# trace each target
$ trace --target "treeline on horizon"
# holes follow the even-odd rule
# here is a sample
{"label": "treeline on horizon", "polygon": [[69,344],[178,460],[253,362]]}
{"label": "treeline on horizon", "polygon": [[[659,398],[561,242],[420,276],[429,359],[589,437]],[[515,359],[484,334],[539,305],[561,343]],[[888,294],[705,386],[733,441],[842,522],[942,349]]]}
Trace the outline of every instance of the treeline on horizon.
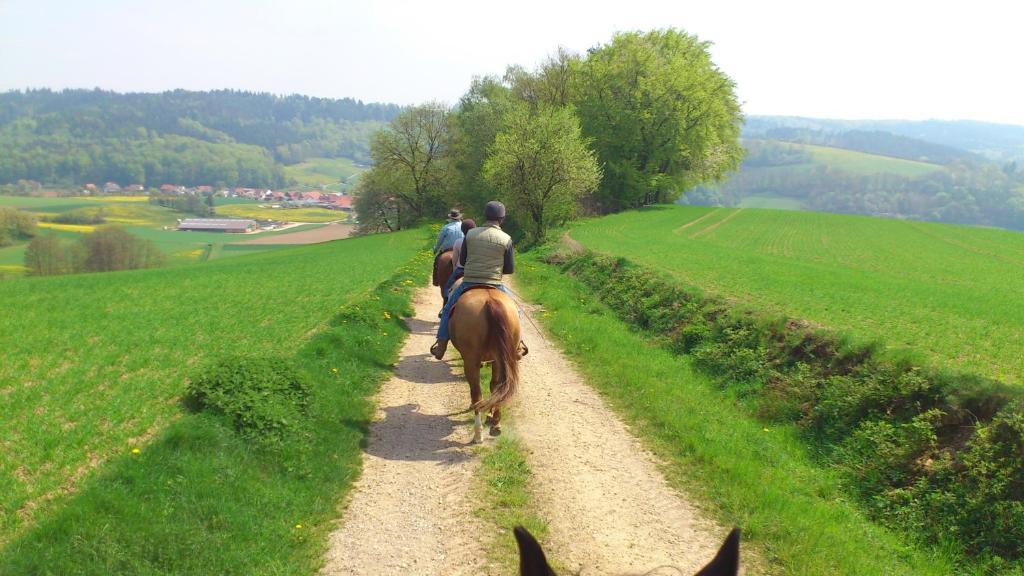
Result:
{"label": "treeline on horizon", "polygon": [[549,229],[581,214],[604,214],[658,202],[670,202],[695,185],[718,180],[739,166],[743,153],[739,138],[743,119],[733,83],[711,60],[708,43],[677,29],[622,33],[581,55],[559,50],[532,71],[514,64],[501,76],[476,77],[454,109],[440,103],[428,103],[405,110],[375,136],[371,145],[372,169],[361,178],[356,205],[365,232],[403,228],[425,218],[439,218],[452,204],[477,217],[488,200],[500,199],[509,207],[509,225],[532,241],[543,241]]}
{"label": "treeline on horizon", "polygon": [[288,183],[280,165],[297,163],[315,157],[345,157],[361,163],[369,161],[369,136],[402,110],[395,104],[364,103],[353,99],[328,99],[297,95],[286,96],[227,90],[200,92],[178,90],[154,94],[142,93],[123,94],[100,90],[41,90],[12,91],[0,94],[0,184],[29,180],[48,185],[69,186],[110,181],[154,187],[163,184],[280,187]]}
{"label": "treeline on horizon", "polygon": [[[804,130],[792,131],[773,130],[765,135],[789,140],[753,140],[744,142],[747,152],[739,172],[720,184],[699,188],[688,194],[683,201],[690,204],[736,206],[746,197],[762,195],[780,196],[799,200],[807,209],[830,212],[894,217],[959,224],[994,226],[1024,231],[1024,166],[1014,160],[999,164],[965,151],[886,133],[829,134]],[[786,142],[825,145],[900,158],[930,160],[943,167],[927,174],[911,177],[888,173],[857,174],[835,167],[812,163],[813,159],[805,149]]]}

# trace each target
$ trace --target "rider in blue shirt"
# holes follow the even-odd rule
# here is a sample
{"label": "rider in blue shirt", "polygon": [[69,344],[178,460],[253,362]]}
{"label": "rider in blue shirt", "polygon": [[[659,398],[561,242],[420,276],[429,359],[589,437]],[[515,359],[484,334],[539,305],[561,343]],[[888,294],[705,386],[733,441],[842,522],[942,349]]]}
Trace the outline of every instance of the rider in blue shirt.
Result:
{"label": "rider in blue shirt", "polygon": [[464,237],[461,227],[461,212],[457,209],[453,208],[448,215],[448,221],[441,229],[433,249],[435,256],[433,268],[433,285],[442,285],[447,279],[438,279],[438,261],[441,254],[452,249],[456,240]]}

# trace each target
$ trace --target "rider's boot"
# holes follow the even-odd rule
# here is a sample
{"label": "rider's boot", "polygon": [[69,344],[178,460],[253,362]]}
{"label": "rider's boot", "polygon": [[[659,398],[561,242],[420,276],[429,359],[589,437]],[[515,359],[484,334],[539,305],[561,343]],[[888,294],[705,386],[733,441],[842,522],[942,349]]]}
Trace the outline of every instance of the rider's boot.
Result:
{"label": "rider's boot", "polygon": [[437,339],[430,349],[431,354],[438,360],[442,360],[446,351],[448,343],[448,340]]}

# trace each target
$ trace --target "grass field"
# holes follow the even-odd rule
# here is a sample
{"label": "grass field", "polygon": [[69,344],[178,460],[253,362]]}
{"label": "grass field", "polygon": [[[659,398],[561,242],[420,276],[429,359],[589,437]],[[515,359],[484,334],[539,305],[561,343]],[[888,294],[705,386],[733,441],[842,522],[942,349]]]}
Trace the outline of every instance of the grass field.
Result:
{"label": "grass field", "polygon": [[0,284],[0,346],[5,352],[0,368],[0,397],[4,403],[4,424],[0,432],[0,543],[8,540],[60,504],[104,462],[118,458],[147,443],[181,413],[177,401],[193,371],[207,359],[230,353],[281,354],[297,349],[342,306],[390,276],[413,256],[424,242],[421,232],[408,232],[270,252],[204,264],[153,270],[11,280]]}
{"label": "grass field", "polygon": [[888,173],[911,178],[923,176],[946,169],[941,165],[856,151],[847,149],[816,145],[792,143],[786,142],[786,146],[804,150],[810,155],[811,161],[806,163],[778,166],[760,167],[747,167],[744,171],[783,172],[812,170],[815,166],[824,166],[859,175],[866,175]]}
{"label": "grass field", "polygon": [[301,186],[325,186],[336,185],[343,182],[353,181],[364,169],[355,165],[353,161],[347,158],[314,158],[301,163],[284,167],[286,177],[295,181]]}
{"label": "grass field", "polygon": [[539,319],[593,385],[624,418],[631,428],[662,459],[669,482],[702,503],[703,509],[724,525],[742,526],[745,551],[744,563],[757,562],[767,573],[794,575],[944,575],[954,573],[951,554],[923,551],[870,521],[847,497],[836,473],[821,467],[803,444],[796,426],[764,424],[746,413],[739,400],[696,369],[689,358],[673,354],[647,335],[619,320],[584,284],[533,257],[526,257],[516,271],[517,285],[525,296],[544,307]]}
{"label": "grass field", "polygon": [[262,208],[257,204],[234,204],[216,207],[218,216],[237,218],[247,218],[265,220],[276,220],[296,222],[321,223],[348,219],[348,213],[340,211],[330,210],[322,208],[310,208],[278,209],[266,207]]}
{"label": "grass field", "polygon": [[926,175],[933,172],[944,170],[940,165],[837,148],[805,144],[795,145],[809,151],[815,163],[837,168],[855,174],[890,173],[911,178]]}
{"label": "grass field", "polygon": [[939,366],[953,367],[1016,384],[1024,383],[1024,308],[1015,304],[1024,301],[1024,235],[1006,231],[840,215],[769,210],[686,207],[658,207],[582,222],[571,229],[571,236],[590,249],[624,257],[673,275],[684,283],[762,308],[844,331],[861,340],[880,340],[890,347],[915,351]]}
{"label": "grass field", "polygon": [[[71,212],[82,215],[101,215],[109,223],[123,226],[131,233],[151,241],[167,254],[169,263],[175,265],[240,254],[242,250],[231,249],[223,250],[223,245],[253,237],[218,233],[180,232],[173,229],[177,220],[188,215],[149,204],[148,198],[140,196],[115,196],[44,198],[9,196],[0,196],[0,206],[10,206],[31,212],[41,219]],[[286,219],[312,223],[282,231],[261,232],[257,237],[266,237],[308,230],[319,226],[324,222],[348,218],[346,213],[321,209],[276,210],[259,208],[259,204],[251,199],[216,199],[217,216],[265,219]],[[39,234],[55,233],[66,240],[74,240],[95,229],[94,225],[65,224],[39,221]],[[21,274],[26,243],[0,248],[0,266],[6,266],[3,276],[17,276]]]}

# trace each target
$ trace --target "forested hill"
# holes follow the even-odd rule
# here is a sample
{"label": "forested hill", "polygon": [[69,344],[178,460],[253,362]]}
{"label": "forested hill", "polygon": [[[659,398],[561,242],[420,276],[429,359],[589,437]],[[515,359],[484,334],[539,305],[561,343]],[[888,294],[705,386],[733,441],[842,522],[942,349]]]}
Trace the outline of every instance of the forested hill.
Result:
{"label": "forested hill", "polygon": [[[1024,126],[962,120],[956,121],[934,120],[920,121],[898,120],[844,120],[781,116],[749,116],[742,131],[745,138],[767,138],[837,146],[872,153],[916,159],[907,155],[927,156],[933,161],[940,161],[940,154],[949,155],[953,150],[980,155],[999,162],[1024,161]],[[865,139],[872,140],[883,148],[868,148]]]}
{"label": "forested hill", "polygon": [[188,185],[212,184],[278,187],[285,183],[281,165],[297,163],[313,157],[345,157],[360,162],[368,160],[369,135],[402,110],[394,104],[365,103],[351,99],[330,99],[233,91],[196,92],[180,90],[154,94],[136,93],[126,94],[97,90],[31,90],[0,93],[0,184],[24,180],[66,185],[110,181],[157,186],[164,183]]}

